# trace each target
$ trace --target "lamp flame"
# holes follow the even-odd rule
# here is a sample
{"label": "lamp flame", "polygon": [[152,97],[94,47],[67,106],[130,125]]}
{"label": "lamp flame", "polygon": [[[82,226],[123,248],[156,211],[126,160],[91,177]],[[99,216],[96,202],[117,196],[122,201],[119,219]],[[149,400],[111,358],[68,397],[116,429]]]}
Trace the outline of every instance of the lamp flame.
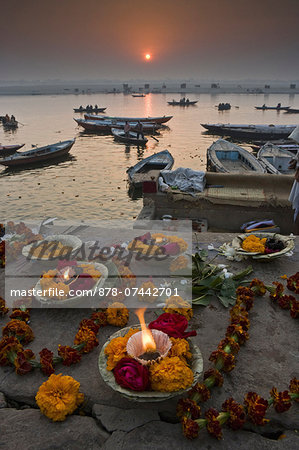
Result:
{"label": "lamp flame", "polygon": [[70,275],[70,268],[68,267],[63,274],[63,277],[65,281],[69,280],[70,276],[69,273]]}
{"label": "lamp flame", "polygon": [[146,310],[146,308],[139,308],[135,313],[137,316],[141,325],[142,337],[142,344],[144,352],[153,351],[157,350],[156,349],[156,344],[151,331],[147,327],[145,323],[144,316],[144,314]]}

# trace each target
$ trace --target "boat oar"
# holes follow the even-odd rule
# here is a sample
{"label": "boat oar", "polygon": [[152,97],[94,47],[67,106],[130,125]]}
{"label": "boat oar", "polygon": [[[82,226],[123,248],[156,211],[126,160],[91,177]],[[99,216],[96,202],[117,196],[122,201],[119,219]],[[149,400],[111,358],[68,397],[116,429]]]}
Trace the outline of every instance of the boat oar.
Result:
{"label": "boat oar", "polygon": [[158,142],[160,141],[155,137],[153,135],[149,136],[154,139]]}

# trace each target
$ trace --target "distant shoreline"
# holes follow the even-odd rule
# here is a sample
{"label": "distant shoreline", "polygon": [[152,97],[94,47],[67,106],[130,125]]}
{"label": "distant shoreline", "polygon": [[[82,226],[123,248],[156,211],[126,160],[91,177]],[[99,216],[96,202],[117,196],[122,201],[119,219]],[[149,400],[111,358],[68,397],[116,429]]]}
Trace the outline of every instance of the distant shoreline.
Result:
{"label": "distant shoreline", "polygon": [[210,84],[194,85],[186,83],[186,87],[180,87],[180,84],[172,82],[163,86],[162,84],[154,83],[148,85],[139,83],[131,83],[124,88],[123,84],[80,84],[76,85],[72,84],[50,85],[42,85],[38,86],[28,85],[18,86],[14,85],[8,86],[0,86],[0,96],[27,95],[73,95],[112,94],[125,94],[129,95],[135,92],[141,93],[185,95],[186,94],[210,94],[214,95],[225,94],[246,94],[258,95],[281,94],[294,95],[299,94],[299,85],[294,85],[293,89],[289,85],[282,86],[268,85],[269,87],[254,85],[226,85],[216,84],[214,88]]}

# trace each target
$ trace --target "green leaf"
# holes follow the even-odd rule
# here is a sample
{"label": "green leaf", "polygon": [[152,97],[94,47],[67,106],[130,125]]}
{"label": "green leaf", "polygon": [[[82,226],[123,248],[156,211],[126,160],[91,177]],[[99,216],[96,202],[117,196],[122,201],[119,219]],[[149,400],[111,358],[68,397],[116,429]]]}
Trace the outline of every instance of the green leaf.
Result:
{"label": "green leaf", "polygon": [[224,306],[227,308],[228,308],[230,300],[228,297],[217,295],[219,296],[217,296],[219,300],[222,304]]}
{"label": "green leaf", "polygon": [[208,306],[210,303],[213,297],[214,296],[208,295],[204,295],[202,296],[197,298],[192,301],[192,304],[204,306]]}

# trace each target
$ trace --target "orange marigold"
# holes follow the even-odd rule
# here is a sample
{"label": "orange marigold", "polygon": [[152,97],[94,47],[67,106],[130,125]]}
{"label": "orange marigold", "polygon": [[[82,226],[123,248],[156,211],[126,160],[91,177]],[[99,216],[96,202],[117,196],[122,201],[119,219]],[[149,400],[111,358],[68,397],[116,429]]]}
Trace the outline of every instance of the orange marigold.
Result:
{"label": "orange marigold", "polygon": [[84,400],[84,394],[79,393],[80,383],[71,377],[69,376],[63,376],[62,374],[56,375],[52,374],[48,380],[41,385],[35,398],[38,406],[43,414],[54,421],[64,421],[68,415],[73,413]]}
{"label": "orange marigold", "polygon": [[199,427],[198,423],[194,420],[190,419],[186,417],[183,417],[182,421],[183,433],[186,438],[191,439],[198,437],[199,431]]}
{"label": "orange marigold", "polygon": [[63,360],[63,365],[69,366],[78,362],[80,362],[81,358],[82,357],[80,352],[74,348],[69,346],[63,346],[59,345],[58,348],[58,354]]}
{"label": "orange marigold", "polygon": [[278,391],[274,386],[270,392],[270,394],[273,400],[273,405],[276,411],[276,412],[281,413],[287,411],[291,406],[291,398],[288,391],[286,390],[282,392],[278,392]]}
{"label": "orange marigold", "polygon": [[20,341],[24,344],[28,344],[30,342],[34,339],[34,335],[32,330],[29,325],[28,325],[23,321],[15,319],[13,319],[3,328],[2,332],[3,336],[14,336]]}
{"label": "orange marigold", "polygon": [[30,319],[30,312],[28,309],[24,310],[18,309],[14,309],[12,313],[9,317],[12,319],[17,319],[23,321],[27,323]]}
{"label": "orange marigold", "polygon": [[264,399],[254,392],[248,392],[245,397],[244,402],[247,409],[247,414],[250,421],[256,425],[265,425],[269,420],[265,418],[266,411],[268,407],[268,401]]}
{"label": "orange marigold", "polygon": [[230,416],[228,422],[228,426],[234,430],[236,430],[242,428],[246,420],[246,416],[245,414],[244,407],[240,404],[237,403],[233,398],[229,398],[223,403],[222,408],[224,412],[229,412]]}
{"label": "orange marigold", "polygon": [[128,310],[123,303],[117,302],[110,304],[106,311],[106,315],[108,324],[111,325],[120,327],[124,327],[127,323],[129,318],[129,312]]}
{"label": "orange marigold", "polygon": [[187,257],[183,255],[180,255],[171,262],[170,266],[170,270],[171,272],[175,272],[185,268],[188,266],[189,261]]}
{"label": "orange marigold", "polygon": [[164,308],[162,309],[167,313],[175,313],[180,314],[184,316],[189,320],[193,317],[193,312],[192,308],[188,302],[184,300],[181,296],[176,296],[174,295],[167,299],[166,300],[166,304]]}
{"label": "orange marigold", "polygon": [[9,310],[10,309],[6,307],[6,305],[5,301],[1,296],[0,299],[0,317],[6,315]]}
{"label": "orange marigold", "polygon": [[192,385],[193,379],[193,373],[191,369],[178,357],[166,357],[159,362],[155,363],[149,367],[150,380],[152,389],[156,391],[171,392],[177,391],[181,389],[185,389]]}
{"label": "orange marigold", "polygon": [[199,405],[193,400],[188,398],[183,398],[178,401],[177,408],[177,414],[178,418],[182,419],[185,416],[194,420],[199,418],[200,417],[201,409]]}
{"label": "orange marigold", "polygon": [[192,355],[188,341],[185,339],[175,338],[171,337],[170,339],[172,343],[172,346],[168,354],[169,357],[172,357],[177,356],[182,359],[184,363],[188,363],[186,362],[191,359]]}
{"label": "orange marigold", "polygon": [[250,286],[250,288],[254,291],[255,295],[262,296],[266,293],[266,287],[264,283],[260,280],[256,278],[255,278],[251,281]]}
{"label": "orange marigold", "polygon": [[207,424],[206,427],[209,434],[210,434],[219,440],[222,438],[222,432],[221,425],[218,419],[219,414],[217,410],[213,408],[209,408],[205,413],[205,416],[207,420]]}
{"label": "orange marigold", "polygon": [[95,333],[88,328],[84,327],[83,327],[81,328],[80,328],[75,337],[74,342],[75,345],[85,344],[83,348],[81,350],[82,353],[88,353],[95,347],[99,345],[99,343],[95,334]]}
{"label": "orange marigold", "polygon": [[147,302],[152,303],[156,302],[157,299],[156,292],[157,289],[155,285],[152,281],[149,281],[142,283],[139,289],[138,294],[138,300],[142,302]]}
{"label": "orange marigold", "polygon": [[209,360],[215,363],[215,365],[216,369],[221,370],[225,372],[230,372],[235,366],[235,356],[232,354],[227,353],[221,350],[217,350],[213,352],[212,352],[209,358]]}
{"label": "orange marigold", "polygon": [[[291,393],[293,394],[297,394],[299,396],[299,380],[294,377],[294,378],[290,380],[290,383],[289,388]],[[297,402],[299,402],[299,397],[296,399]]]}
{"label": "orange marigold", "polygon": [[210,398],[211,394],[209,388],[203,383],[196,383],[188,393],[188,397],[192,399],[197,402],[204,402],[208,400]]}
{"label": "orange marigold", "polygon": [[4,336],[0,342],[0,366],[4,366],[6,365],[13,364],[15,359],[18,352],[23,350],[23,347],[17,338],[13,336]]}
{"label": "orange marigold", "polygon": [[130,329],[125,336],[112,339],[107,345],[104,351],[107,356],[107,370],[112,371],[117,364],[121,359],[127,356],[126,347],[128,341],[131,336],[139,331],[139,329]]}

